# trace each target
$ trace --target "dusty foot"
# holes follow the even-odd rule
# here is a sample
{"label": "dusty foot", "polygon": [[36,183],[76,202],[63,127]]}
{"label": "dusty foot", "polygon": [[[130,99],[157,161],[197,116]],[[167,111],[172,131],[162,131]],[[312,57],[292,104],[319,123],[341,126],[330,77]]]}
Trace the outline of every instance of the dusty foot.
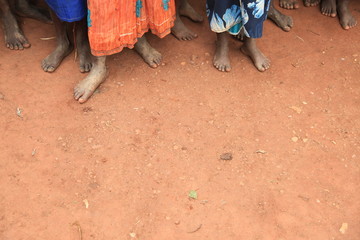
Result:
{"label": "dusty foot", "polygon": [[89,72],[91,70],[93,62],[93,58],[91,54],[90,50],[79,50],[79,68],[81,73]]}
{"label": "dusty foot", "polygon": [[247,38],[245,41],[244,45],[241,47],[241,51],[246,55],[250,57],[254,64],[257,69],[262,72],[266,70],[270,67],[270,62],[262,52],[257,48],[255,40],[250,38]]}
{"label": "dusty foot", "polygon": [[313,6],[317,6],[320,2],[320,0],[304,0],[304,5],[307,7]]}
{"label": "dusty foot", "polygon": [[336,0],[322,0],[321,5],[321,13],[326,16],[336,17],[337,13]]}
{"label": "dusty foot", "polygon": [[287,32],[290,31],[293,26],[293,21],[291,17],[289,16],[284,15],[271,5],[268,14],[268,18],[272,20],[276,25],[282,29]]}
{"label": "dusty foot", "polygon": [[299,8],[299,5],[298,0],[279,0],[279,3],[280,7],[287,9],[295,9]]}
{"label": "dusty foot", "polygon": [[357,22],[357,21],[354,17],[349,10],[347,3],[344,3],[347,1],[338,1],[338,9],[340,24],[345,30],[347,30],[356,26]]}
{"label": "dusty foot", "polygon": [[73,48],[72,47],[69,42],[66,43],[58,45],[54,51],[44,59],[43,60],[41,65],[44,71],[47,72],[54,72],[56,69],[60,64],[65,57],[70,54]]}
{"label": "dusty foot", "polygon": [[171,30],[172,34],[179,40],[192,40],[198,37],[199,36],[187,28],[181,20],[180,17],[177,17],[175,21],[174,26]]}
{"label": "dusty foot", "polygon": [[74,97],[79,103],[83,103],[87,101],[102,82],[106,79],[107,75],[107,71],[105,63],[106,59],[105,55],[104,57],[97,57],[94,63],[94,65],[88,76],[79,83],[77,85],[74,89]]}
{"label": "dusty foot", "polygon": [[158,67],[161,63],[162,57],[162,55],[148,43],[144,35],[143,37],[139,39],[134,48],[137,52],[150,67],[154,68]]}
{"label": "dusty foot", "polygon": [[181,16],[183,16],[187,17],[193,21],[196,22],[202,22],[204,20],[202,16],[196,12],[193,8],[188,2],[187,0],[183,1],[179,10]]}
{"label": "dusty foot", "polygon": [[6,47],[12,50],[22,50],[25,48],[31,47],[30,46],[30,44],[27,39],[24,35],[19,29],[17,30],[12,29],[12,31],[6,31],[5,34],[5,41]]}
{"label": "dusty foot", "polygon": [[226,72],[224,71],[228,72],[231,70],[231,66],[229,57],[228,52],[229,51],[228,46],[228,35],[226,32],[224,33],[217,34],[216,50],[213,61],[213,64],[219,71]]}

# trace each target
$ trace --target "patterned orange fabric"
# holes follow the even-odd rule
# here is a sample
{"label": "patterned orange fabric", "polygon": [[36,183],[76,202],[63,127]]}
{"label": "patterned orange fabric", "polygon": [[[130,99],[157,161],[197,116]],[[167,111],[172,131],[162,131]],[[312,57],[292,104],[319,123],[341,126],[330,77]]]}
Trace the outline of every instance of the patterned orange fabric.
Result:
{"label": "patterned orange fabric", "polygon": [[88,0],[88,31],[91,49],[93,55],[98,56],[110,55],[120,52],[124,47],[133,48],[138,39],[146,32],[150,29],[152,32],[161,38],[169,34],[174,23],[175,19],[175,4],[174,0]]}

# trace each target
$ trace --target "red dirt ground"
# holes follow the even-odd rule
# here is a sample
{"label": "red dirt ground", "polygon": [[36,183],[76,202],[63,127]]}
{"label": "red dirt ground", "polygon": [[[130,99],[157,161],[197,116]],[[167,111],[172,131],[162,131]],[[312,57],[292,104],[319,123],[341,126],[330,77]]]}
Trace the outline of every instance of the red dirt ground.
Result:
{"label": "red dirt ground", "polygon": [[[134,51],[127,50],[108,59],[110,74],[107,80],[87,103],[82,105],[72,99],[72,88],[86,75],[80,73],[71,54],[54,74],[43,73],[39,62],[54,48],[55,40],[44,41],[39,38],[55,36],[53,26],[25,19],[24,30],[32,44],[32,48],[22,51],[10,51],[4,47],[0,47],[0,125],[1,129],[0,152],[0,240],[80,239],[79,228],[84,239],[123,239],[252,239],[256,240],[337,239],[360,240],[360,137],[360,25],[349,31],[342,30],[337,19],[322,16],[317,8],[301,8],[295,11],[282,11],[294,17],[295,28],[286,34],[268,20],[265,25],[265,36],[257,43],[272,61],[271,69],[264,73],[259,73],[248,59],[239,52],[240,43],[231,40],[232,73],[221,73],[212,67],[215,35],[209,31],[207,23],[197,24],[184,20],[187,25],[199,34],[199,38],[191,42],[180,42],[170,35],[162,40],[150,36],[151,44],[163,53],[165,65],[154,70],[149,68]],[[351,9],[356,18],[360,21],[360,1],[353,1]],[[231,161],[220,160],[220,155],[227,152],[234,154]],[[189,190],[197,190],[198,199],[188,199]],[[205,15],[203,0],[194,4]],[[22,109],[21,117],[16,115],[17,107]]]}

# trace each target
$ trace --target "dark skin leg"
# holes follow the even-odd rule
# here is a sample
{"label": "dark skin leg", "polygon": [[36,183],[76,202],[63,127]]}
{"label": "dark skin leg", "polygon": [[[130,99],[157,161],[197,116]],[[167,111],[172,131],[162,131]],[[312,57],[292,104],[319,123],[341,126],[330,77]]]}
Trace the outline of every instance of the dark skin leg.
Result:
{"label": "dark skin leg", "polygon": [[81,81],[74,89],[74,97],[79,103],[83,103],[85,102],[91,97],[94,92],[99,86],[105,80],[107,76],[106,61],[106,56],[102,56],[100,57],[96,57],[94,61],[94,63],[92,69],[86,78]]}
{"label": "dark skin leg", "polygon": [[11,10],[9,4],[7,0],[0,0],[0,12],[1,18],[4,28],[5,41],[6,47],[7,47],[12,50],[22,50],[26,48],[30,47],[30,44],[24,35],[18,24],[16,19]]}
{"label": "dark skin leg", "polygon": [[196,12],[193,8],[188,2],[187,0],[181,0],[181,5],[180,3],[179,9],[178,9],[181,16],[187,17],[191,20],[195,22],[201,22],[204,20],[202,16]]}
{"label": "dark skin leg", "polygon": [[159,66],[161,64],[162,56],[157,50],[152,47],[151,46],[148,42],[145,36],[144,34],[141,38],[140,37],[134,47],[137,52],[150,67],[155,68]]}
{"label": "dark skin leg", "polygon": [[246,55],[250,57],[253,62],[255,66],[259,71],[263,72],[269,68],[270,66],[270,62],[264,54],[260,51],[256,45],[256,40],[253,38],[251,38],[245,37],[243,46],[241,47],[241,51]]}
{"label": "dark skin leg", "polygon": [[91,70],[93,59],[93,55],[92,57],[89,42],[87,31],[87,21],[88,20],[84,19],[80,21],[75,23],[76,38],[76,42],[77,50],[79,58],[79,66],[80,72],[85,73],[83,72],[88,72]]}
{"label": "dark skin leg", "polygon": [[293,21],[291,17],[283,14],[276,9],[273,4],[273,1],[271,1],[271,4],[268,13],[268,18],[272,20],[276,25],[282,29],[287,32],[290,31],[293,26]]}
{"label": "dark skin leg", "polygon": [[231,66],[229,56],[228,37],[229,37],[227,32],[222,32],[224,33],[217,33],[216,49],[214,57],[213,62],[214,67],[223,72],[228,72],[231,70]]}
{"label": "dark skin leg", "polygon": [[[195,12],[191,6],[187,3],[187,0],[175,0],[176,8],[176,19],[174,23],[174,27],[171,30],[172,34],[179,40],[185,40],[183,41],[192,40],[198,37],[198,35],[187,28],[182,21],[179,15],[183,15],[188,17],[192,19],[193,20],[195,19],[200,20],[199,18],[194,17],[194,12]],[[188,10],[192,8],[192,11]]]}
{"label": "dark skin leg", "polygon": [[43,60],[41,65],[44,71],[47,72],[54,72],[64,58],[71,53],[73,47],[70,42],[67,33],[67,25],[65,22],[61,22],[59,18],[57,17],[55,13],[52,12],[52,17],[54,22],[56,33],[57,45],[55,50]]}
{"label": "dark skin leg", "polygon": [[285,9],[286,9],[290,10],[299,8],[299,5],[298,0],[279,0],[279,6]]}
{"label": "dark skin leg", "polygon": [[326,16],[332,17],[336,17],[337,13],[337,11],[336,0],[322,0],[321,5],[321,13]]}
{"label": "dark skin leg", "polygon": [[337,7],[339,16],[340,24],[345,30],[347,30],[356,26],[357,22],[353,15],[351,13],[348,7],[349,1],[350,0],[338,0],[337,3]]}
{"label": "dark skin leg", "polygon": [[17,13],[21,16],[26,17],[32,18],[46,23],[52,23],[52,21],[50,17],[49,12],[44,9],[39,8],[34,6],[27,1],[29,0],[15,0],[15,5]]}

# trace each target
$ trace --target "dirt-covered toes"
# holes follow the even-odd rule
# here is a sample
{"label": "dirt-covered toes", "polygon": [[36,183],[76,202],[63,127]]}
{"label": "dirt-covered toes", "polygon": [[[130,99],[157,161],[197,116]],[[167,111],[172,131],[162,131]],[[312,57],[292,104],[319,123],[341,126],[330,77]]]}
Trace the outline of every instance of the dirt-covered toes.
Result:
{"label": "dirt-covered toes", "polygon": [[299,5],[298,0],[280,0],[279,2],[279,6],[285,9],[286,9],[290,10],[299,8]]}

